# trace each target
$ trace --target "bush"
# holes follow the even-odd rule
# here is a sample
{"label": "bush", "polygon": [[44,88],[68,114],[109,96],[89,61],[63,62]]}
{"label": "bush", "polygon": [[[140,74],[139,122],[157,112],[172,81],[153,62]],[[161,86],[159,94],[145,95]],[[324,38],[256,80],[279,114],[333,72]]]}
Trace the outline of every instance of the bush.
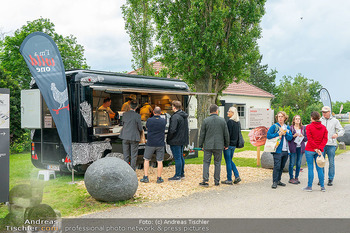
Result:
{"label": "bush", "polygon": [[11,143],[10,148],[10,153],[12,154],[16,153],[29,152],[30,150],[31,144],[30,131],[27,130],[24,134]]}

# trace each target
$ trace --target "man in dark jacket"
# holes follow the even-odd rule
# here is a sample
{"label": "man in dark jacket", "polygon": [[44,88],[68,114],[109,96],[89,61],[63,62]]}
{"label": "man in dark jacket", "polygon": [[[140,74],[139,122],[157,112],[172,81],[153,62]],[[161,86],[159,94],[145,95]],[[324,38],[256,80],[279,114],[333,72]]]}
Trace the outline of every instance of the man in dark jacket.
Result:
{"label": "man in dark jacket", "polygon": [[218,106],[213,103],[210,107],[210,116],[205,119],[204,120],[201,127],[199,141],[199,147],[204,150],[203,167],[203,182],[200,183],[201,186],[208,187],[209,175],[209,168],[211,161],[212,154],[214,157],[214,164],[215,168],[214,173],[214,182],[217,187],[220,183],[220,175],[221,167],[222,153],[223,149],[227,149],[230,142],[230,138],[228,130],[227,125],[224,119],[218,116]]}
{"label": "man in dark jacket", "polygon": [[170,181],[179,181],[186,176],[184,174],[184,169],[185,161],[183,155],[184,146],[189,144],[189,139],[188,115],[188,114],[181,110],[182,106],[180,101],[172,101],[172,107],[174,114],[171,116],[169,126],[167,138],[167,143],[169,144],[175,160],[175,165],[176,169],[174,177],[167,179]]}
{"label": "man in dark jacket", "polygon": [[140,134],[143,129],[142,126],[141,120],[141,116],[137,113],[135,111],[137,107],[137,102],[133,100],[130,104],[131,109],[123,114],[123,119],[122,117],[123,124],[123,128],[121,132],[119,137],[122,139],[124,159],[128,164],[130,160],[130,166],[134,169],[132,170],[136,170],[136,162],[138,153],[138,149],[140,140]]}

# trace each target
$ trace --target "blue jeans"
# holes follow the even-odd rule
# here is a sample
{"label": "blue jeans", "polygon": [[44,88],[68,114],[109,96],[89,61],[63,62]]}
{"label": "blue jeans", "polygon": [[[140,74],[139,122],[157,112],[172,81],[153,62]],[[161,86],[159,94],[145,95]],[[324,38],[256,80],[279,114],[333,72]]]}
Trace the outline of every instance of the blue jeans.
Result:
{"label": "blue jeans", "polygon": [[305,153],[308,169],[308,187],[312,187],[312,185],[314,177],[314,171],[313,167],[314,163],[315,163],[318,176],[321,188],[322,187],[324,187],[324,174],[322,168],[319,167],[316,162],[316,159],[318,155],[316,152],[309,151],[305,151]]}
{"label": "blue jeans", "polygon": [[[328,155],[329,167],[328,174],[328,178],[329,180],[333,180],[335,175],[335,167],[334,160],[335,156],[336,146],[327,146],[327,144],[324,148],[323,156],[325,157],[326,153]],[[323,170],[324,173],[324,168],[322,168]]]}
{"label": "blue jeans", "polygon": [[228,181],[232,181],[232,170],[236,179],[237,178],[239,177],[239,173],[234,162],[232,161],[234,152],[236,147],[234,146],[228,146],[230,147],[226,150],[224,150],[224,156],[226,164],[227,175],[227,179]]}
{"label": "blue jeans", "polygon": [[172,145],[170,145],[171,151],[172,151],[175,162],[175,176],[182,176],[184,175],[184,171],[185,161],[183,155],[184,146]]}
{"label": "blue jeans", "polygon": [[289,167],[289,171],[290,179],[293,179],[293,171],[294,165],[296,165],[295,178],[298,178],[300,170],[302,160],[301,147],[297,147],[296,149],[296,153],[290,153]]}

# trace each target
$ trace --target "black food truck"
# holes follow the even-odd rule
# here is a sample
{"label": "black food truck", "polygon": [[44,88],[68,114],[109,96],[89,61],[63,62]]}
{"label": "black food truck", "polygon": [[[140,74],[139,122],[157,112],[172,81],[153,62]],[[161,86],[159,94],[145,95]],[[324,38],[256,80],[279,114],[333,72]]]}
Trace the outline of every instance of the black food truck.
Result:
{"label": "black food truck", "polygon": [[[169,119],[172,113],[171,101],[178,100],[182,102],[184,112],[189,112],[189,103],[191,99],[191,93],[187,84],[181,80],[175,79],[152,77],[109,72],[105,72],[85,70],[66,71],[70,111],[71,128],[74,172],[78,174],[84,173],[90,164],[100,158],[107,156],[111,156],[123,158],[122,151],[122,142],[119,136],[123,115],[122,106],[131,98],[137,101],[144,125],[148,116],[142,116],[142,107],[147,105],[153,107],[160,106],[162,110],[162,117],[166,118],[169,125]],[[21,127],[31,129],[31,136],[32,140],[31,151],[32,163],[36,168],[68,172],[72,172],[72,164],[67,155],[58,134],[56,127],[49,110],[41,96],[40,91],[32,78],[31,90],[23,90],[21,94]],[[193,148],[197,145],[198,129],[190,128],[190,144],[185,147],[184,157],[196,157],[197,155]],[[112,100],[110,107],[117,115],[112,119],[107,112],[99,109],[107,96]],[[143,155],[145,144],[140,143],[137,164],[140,169],[143,164]],[[165,163],[171,161],[173,157],[169,145],[166,145]],[[150,164],[155,165],[157,160],[153,159]],[[194,119],[194,114],[190,115],[189,120]],[[145,134],[147,139],[147,130]]]}

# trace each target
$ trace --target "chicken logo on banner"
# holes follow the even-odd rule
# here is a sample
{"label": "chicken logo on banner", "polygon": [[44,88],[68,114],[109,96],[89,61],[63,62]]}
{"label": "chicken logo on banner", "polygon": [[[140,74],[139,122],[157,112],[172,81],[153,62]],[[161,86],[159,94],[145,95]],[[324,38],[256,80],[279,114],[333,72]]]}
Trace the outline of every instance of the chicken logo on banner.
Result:
{"label": "chicken logo on banner", "polygon": [[66,106],[64,106],[64,103],[68,101],[68,95],[67,88],[63,91],[62,92],[58,90],[55,84],[56,83],[51,83],[51,89],[53,97],[53,98],[56,102],[60,104],[58,109],[51,109],[57,113],[55,114],[59,114],[59,111],[63,109],[65,109],[69,110],[69,104]]}

